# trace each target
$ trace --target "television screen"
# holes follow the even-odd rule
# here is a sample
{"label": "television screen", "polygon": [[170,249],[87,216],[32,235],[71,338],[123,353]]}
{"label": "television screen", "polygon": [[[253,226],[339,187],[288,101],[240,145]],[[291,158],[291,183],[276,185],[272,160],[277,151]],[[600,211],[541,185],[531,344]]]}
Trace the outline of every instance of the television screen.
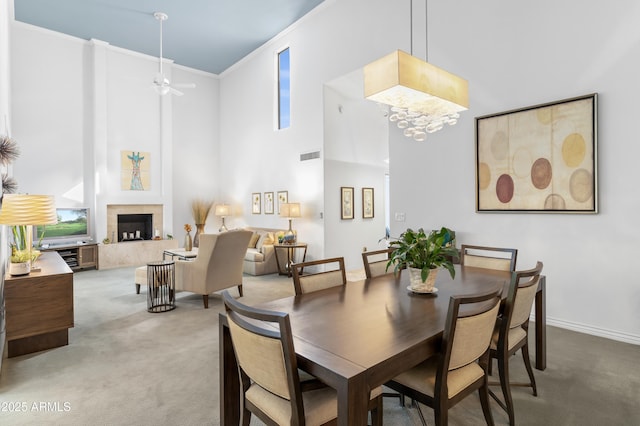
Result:
{"label": "television screen", "polygon": [[39,239],[46,240],[72,238],[80,239],[90,236],[89,219],[89,208],[56,208],[56,212],[58,220],[57,224],[37,226],[34,235],[34,240]]}

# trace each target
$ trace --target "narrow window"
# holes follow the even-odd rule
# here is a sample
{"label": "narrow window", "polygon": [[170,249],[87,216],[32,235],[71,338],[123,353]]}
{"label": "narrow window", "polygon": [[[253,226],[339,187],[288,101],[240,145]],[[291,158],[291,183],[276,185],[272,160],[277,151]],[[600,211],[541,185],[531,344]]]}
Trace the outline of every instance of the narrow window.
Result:
{"label": "narrow window", "polygon": [[278,53],[278,129],[285,129],[290,127],[290,57],[289,48],[286,48]]}

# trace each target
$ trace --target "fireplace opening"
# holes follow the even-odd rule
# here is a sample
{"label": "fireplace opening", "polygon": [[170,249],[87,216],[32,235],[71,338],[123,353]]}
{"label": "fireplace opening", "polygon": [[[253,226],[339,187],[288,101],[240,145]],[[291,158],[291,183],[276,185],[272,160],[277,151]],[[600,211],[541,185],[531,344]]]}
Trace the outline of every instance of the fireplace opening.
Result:
{"label": "fireplace opening", "polygon": [[134,241],[139,240],[151,240],[153,236],[152,224],[153,214],[117,214],[118,242]]}

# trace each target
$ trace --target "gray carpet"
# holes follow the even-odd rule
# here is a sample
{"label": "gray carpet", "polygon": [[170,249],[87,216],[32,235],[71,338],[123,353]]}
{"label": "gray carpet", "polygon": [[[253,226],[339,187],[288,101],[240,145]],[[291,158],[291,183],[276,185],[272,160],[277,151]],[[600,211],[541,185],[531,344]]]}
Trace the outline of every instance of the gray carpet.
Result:
{"label": "gray carpet", "polygon": [[[177,294],[177,310],[153,315],[146,312],[146,293],[136,295],[133,281],[134,267],[104,271],[83,271],[75,274],[75,327],[70,330],[70,344],[64,347],[4,360],[0,377],[0,425],[219,425],[218,378],[218,338],[217,317],[221,309],[221,299],[216,295],[210,297],[210,310],[203,309],[201,296],[185,293]],[[513,392],[517,424],[525,425],[640,425],[640,367],[640,347],[549,327],[548,368],[543,372],[535,370],[540,395],[535,398],[527,388],[515,388]],[[290,279],[272,275],[265,277],[245,277],[245,302],[251,304],[290,295],[293,291]],[[484,425],[479,399],[474,394],[450,410],[450,425]],[[384,416],[386,425],[419,425],[415,409],[400,407],[397,400],[386,398]],[[513,380],[524,379],[526,374],[519,354],[510,361]],[[505,413],[492,401],[494,419],[497,425],[509,424]],[[433,424],[433,411],[423,406],[428,423]],[[251,424],[261,424],[255,418]]]}

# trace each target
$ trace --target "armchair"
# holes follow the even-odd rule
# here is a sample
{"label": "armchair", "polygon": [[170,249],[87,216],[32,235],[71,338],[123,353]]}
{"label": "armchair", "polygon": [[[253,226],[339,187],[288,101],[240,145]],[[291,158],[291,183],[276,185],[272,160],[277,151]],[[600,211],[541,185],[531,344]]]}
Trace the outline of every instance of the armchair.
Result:
{"label": "armchair", "polygon": [[211,293],[234,286],[238,286],[239,295],[243,295],[242,283],[243,271],[243,261],[252,232],[244,230],[236,230],[218,234],[200,234],[198,255],[194,261],[180,260],[175,261],[175,283],[176,291],[189,291],[203,296],[204,309],[208,309],[208,297]]}

